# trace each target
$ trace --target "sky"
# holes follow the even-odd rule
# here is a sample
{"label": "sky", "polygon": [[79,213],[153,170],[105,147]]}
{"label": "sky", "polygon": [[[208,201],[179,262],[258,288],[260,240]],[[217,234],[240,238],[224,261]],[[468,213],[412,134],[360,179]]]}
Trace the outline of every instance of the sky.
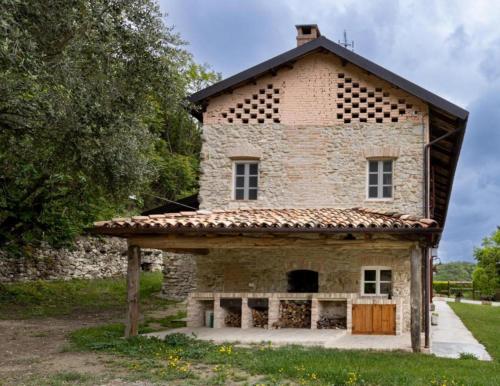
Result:
{"label": "sky", "polygon": [[225,78],[295,47],[295,24],[318,24],[322,34],[333,41],[341,40],[345,29],[349,40],[354,40],[355,52],[468,110],[470,116],[455,179],[446,225],[439,251],[441,261],[473,261],[473,248],[481,245],[482,238],[494,232],[500,221],[500,1],[418,0],[414,1],[374,0],[367,1],[329,0],[159,0],[162,12],[167,13],[166,23],[171,26],[189,43],[187,49],[194,55],[196,62],[208,64]]}

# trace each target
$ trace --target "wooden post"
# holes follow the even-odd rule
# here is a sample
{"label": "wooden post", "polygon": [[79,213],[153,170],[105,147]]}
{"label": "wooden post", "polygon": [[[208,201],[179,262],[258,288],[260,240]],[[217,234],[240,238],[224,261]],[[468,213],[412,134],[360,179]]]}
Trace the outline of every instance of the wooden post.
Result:
{"label": "wooden post", "polygon": [[421,280],[422,276],[421,271],[421,252],[420,248],[416,247],[411,250],[411,271],[410,294],[411,316],[411,343],[413,352],[421,352],[421,307],[422,303],[421,298],[421,289],[422,285]]}
{"label": "wooden post", "polygon": [[430,258],[430,251],[427,247],[422,250],[424,261],[424,279],[423,284],[424,292],[423,290],[424,308],[424,329],[425,335],[424,342],[424,346],[426,349],[430,348],[430,290],[431,286],[430,277],[430,267],[431,263]]}
{"label": "wooden post", "polygon": [[127,286],[127,295],[128,309],[126,318],[125,335],[126,338],[138,335],[139,313],[139,284],[140,262],[141,258],[140,253],[140,247],[133,245],[128,245]]}

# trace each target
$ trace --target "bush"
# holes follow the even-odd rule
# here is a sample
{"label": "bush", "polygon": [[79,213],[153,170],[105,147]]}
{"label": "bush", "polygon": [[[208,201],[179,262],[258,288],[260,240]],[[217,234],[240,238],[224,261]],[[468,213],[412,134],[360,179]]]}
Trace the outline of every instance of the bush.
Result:
{"label": "bush", "polygon": [[496,281],[496,277],[490,277],[484,268],[478,266],[473,273],[473,280],[475,288],[480,292],[481,298],[487,300],[491,300],[495,293]]}

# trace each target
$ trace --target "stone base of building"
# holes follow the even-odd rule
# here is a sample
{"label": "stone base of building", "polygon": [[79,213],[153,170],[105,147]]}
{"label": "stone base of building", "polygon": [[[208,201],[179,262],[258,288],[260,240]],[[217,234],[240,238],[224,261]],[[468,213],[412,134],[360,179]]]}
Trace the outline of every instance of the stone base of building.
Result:
{"label": "stone base of building", "polygon": [[[267,324],[263,328],[271,329],[280,328],[280,302],[291,301],[310,302],[311,315],[309,329],[318,329],[318,321],[334,302],[337,307],[344,305],[346,324],[345,329],[348,334],[352,333],[353,329],[352,310],[354,305],[360,304],[369,305],[395,305],[395,335],[401,335],[403,331],[403,314],[402,310],[403,302],[402,298],[396,297],[389,299],[382,297],[362,297],[355,293],[236,293],[210,292],[201,293],[189,293],[187,313],[187,327],[206,327],[221,328],[228,327],[226,317],[230,311],[241,315],[240,328],[245,329],[256,327],[252,315],[252,301],[257,299],[263,302],[259,304],[267,304],[267,311],[268,319]],[[232,310],[224,306],[224,301],[230,301]]]}

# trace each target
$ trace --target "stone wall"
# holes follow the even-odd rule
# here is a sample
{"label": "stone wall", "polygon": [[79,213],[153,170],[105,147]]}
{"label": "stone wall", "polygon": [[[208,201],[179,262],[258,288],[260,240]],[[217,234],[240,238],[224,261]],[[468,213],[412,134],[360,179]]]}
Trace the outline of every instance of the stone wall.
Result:
{"label": "stone wall", "polygon": [[[199,198],[203,209],[225,209],[242,207],[307,208],[327,207],[344,208],[363,207],[385,210],[391,210],[417,216],[423,215],[423,162],[424,126],[420,123],[405,122],[381,124],[360,123],[327,127],[303,127],[278,124],[248,125],[205,125],[203,129],[203,140]],[[258,201],[233,201],[233,156],[238,151],[245,153],[260,154]],[[392,199],[379,200],[367,199],[367,159],[378,152],[382,156],[386,154],[395,159],[393,174],[394,193]]]}
{"label": "stone wall", "polygon": [[348,293],[361,293],[361,269],[365,266],[381,266],[390,267],[393,271],[393,295],[403,298],[403,331],[409,331],[410,315],[410,254],[409,250],[396,249],[383,251],[378,250],[350,250],[319,248],[312,249],[249,249],[245,250],[229,249],[211,250],[209,255],[197,258],[197,292],[287,292],[287,272],[299,269],[313,270],[319,272],[319,292]]}
{"label": "stone wall", "polygon": [[[127,247],[126,240],[118,238],[79,237],[76,241],[74,247],[68,248],[55,249],[48,246],[43,246],[30,252],[30,256],[19,258],[9,258],[4,251],[0,251],[0,282],[35,280],[50,280],[80,278],[99,278],[125,275],[127,264]],[[142,262],[148,263],[150,269],[154,271],[161,270],[163,265],[163,256],[161,251],[155,250],[144,250],[142,254]]]}
{"label": "stone wall", "polygon": [[176,300],[182,300],[186,299],[189,293],[195,290],[196,268],[196,260],[195,256],[188,254],[164,253],[164,267],[163,271],[164,275],[164,279],[162,289],[162,293],[166,298]]}

